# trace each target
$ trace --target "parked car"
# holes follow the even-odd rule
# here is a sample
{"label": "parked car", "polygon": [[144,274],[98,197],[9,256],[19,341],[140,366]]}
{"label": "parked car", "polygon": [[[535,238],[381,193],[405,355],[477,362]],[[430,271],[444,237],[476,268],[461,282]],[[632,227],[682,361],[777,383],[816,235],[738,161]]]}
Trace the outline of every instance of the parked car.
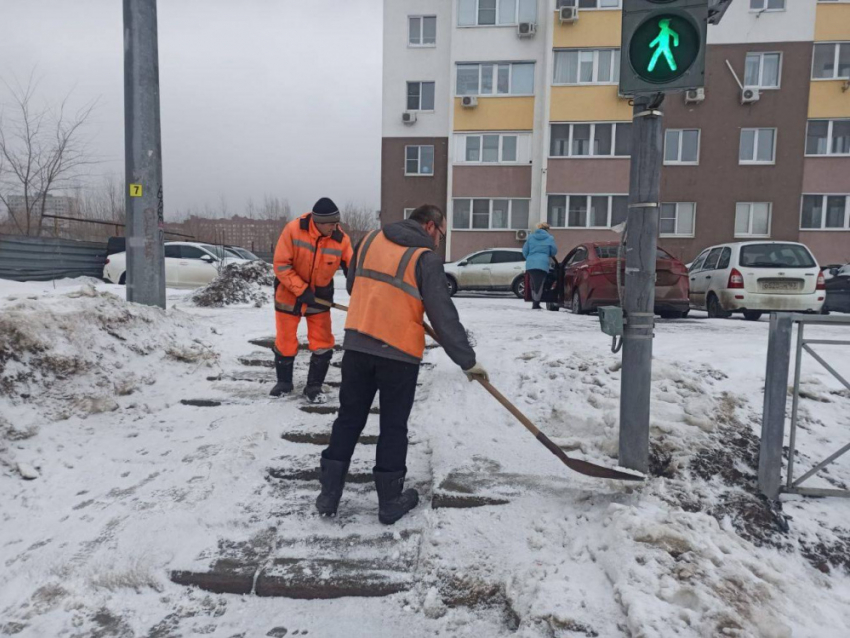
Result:
{"label": "parked car", "polygon": [[523,298],[525,289],[524,275],[525,271],[525,261],[521,249],[507,248],[497,248],[480,251],[469,255],[455,262],[444,265],[449,291],[452,296],[459,291],[477,290],[482,291],[513,291],[516,296]]}
{"label": "parked car", "polygon": [[[223,266],[232,263],[246,263],[250,260],[230,256],[222,247],[204,243],[186,242],[169,242],[164,245],[165,255],[165,270],[166,286],[173,288],[196,288],[207,284],[217,276]],[[105,280],[122,285],[126,283],[126,252],[120,252],[108,256],[103,275]]]}
{"label": "parked car", "polygon": [[825,280],[825,287],[826,297],[823,309],[824,314],[831,312],[839,312],[850,313],[850,263],[843,266],[839,265],[827,266],[821,269]]}
{"label": "parked car", "polygon": [[244,248],[235,246],[225,246],[225,250],[229,253],[234,257],[238,259],[242,259],[250,261],[262,261],[261,259],[250,251]]}
{"label": "parked car", "polygon": [[[576,315],[593,311],[602,306],[620,306],[617,282],[617,260],[619,241],[583,243],[570,251],[560,265],[561,273],[557,289],[557,298],[553,301],[544,299],[549,309],[554,311],[564,306]],[[659,247],[657,251],[656,270],[657,274],[654,312],[664,318],[683,318],[689,313],[688,284],[687,271],[683,263]],[[620,260],[621,285],[625,284],[625,257]]]}
{"label": "parked car", "polygon": [[692,308],[707,310],[710,317],[718,318],[729,317],[732,313],[741,312],[747,320],[758,320],[764,312],[777,311],[812,312],[820,313],[825,299],[825,280],[814,257],[805,245],[793,242],[753,241],[719,245],[705,249],[692,264],[690,271],[690,300]]}

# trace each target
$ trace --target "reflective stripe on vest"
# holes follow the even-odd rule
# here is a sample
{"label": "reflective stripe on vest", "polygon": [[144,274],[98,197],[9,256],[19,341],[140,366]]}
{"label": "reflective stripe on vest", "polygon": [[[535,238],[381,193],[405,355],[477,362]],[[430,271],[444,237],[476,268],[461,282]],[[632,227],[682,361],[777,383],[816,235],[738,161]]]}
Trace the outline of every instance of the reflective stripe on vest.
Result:
{"label": "reflective stripe on vest", "polygon": [[395,276],[380,272],[368,269],[364,269],[363,265],[367,254],[370,247],[375,238],[382,231],[376,231],[368,237],[358,258],[358,263],[356,273],[356,277],[363,277],[380,281],[399,288],[416,299],[421,301],[421,296],[417,288],[404,281],[404,275],[412,258],[416,252],[422,250],[421,248],[411,247],[407,249],[399,263]]}
{"label": "reflective stripe on vest", "polygon": [[293,246],[303,248],[311,252],[315,252],[316,248],[314,244],[297,239],[293,239],[292,242]]}
{"label": "reflective stripe on vest", "polygon": [[[288,304],[275,301],[274,306],[276,311],[289,313],[290,314],[295,314],[295,306]],[[305,310],[305,314],[310,315],[325,312],[329,312],[330,308],[315,308],[311,306],[307,306]]]}

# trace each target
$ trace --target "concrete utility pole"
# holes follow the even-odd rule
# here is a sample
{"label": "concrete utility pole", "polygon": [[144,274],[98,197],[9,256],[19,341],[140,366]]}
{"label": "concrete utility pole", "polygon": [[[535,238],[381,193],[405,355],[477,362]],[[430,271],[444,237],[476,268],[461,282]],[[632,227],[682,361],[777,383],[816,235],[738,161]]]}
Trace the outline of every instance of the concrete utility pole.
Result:
{"label": "concrete utility pole", "polygon": [[126,246],[127,262],[126,285],[128,301],[165,308],[164,235],[160,115],[156,0],[124,0],[125,159],[126,193]]}
{"label": "concrete utility pole", "polygon": [[660,109],[663,93],[656,96],[638,96],[634,98],[629,204],[626,232],[624,309],[626,318],[623,340],[623,365],[621,375],[619,462],[621,466],[646,473],[649,460],[649,432],[652,350],[655,293],[657,240],[660,209],[660,179],[662,159],[662,113]]}

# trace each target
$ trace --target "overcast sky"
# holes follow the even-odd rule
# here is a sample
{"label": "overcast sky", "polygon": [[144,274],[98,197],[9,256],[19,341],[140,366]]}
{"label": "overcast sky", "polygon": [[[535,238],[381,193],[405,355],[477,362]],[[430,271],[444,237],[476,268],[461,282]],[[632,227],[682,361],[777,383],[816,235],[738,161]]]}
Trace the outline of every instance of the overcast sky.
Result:
{"label": "overcast sky", "polygon": [[[257,203],[267,194],[289,199],[295,213],[309,210],[316,199],[328,195],[341,207],[348,201],[378,208],[380,156],[382,0],[158,0],[164,192],[166,219],[173,217],[175,210],[208,205],[217,208],[223,195],[232,214],[241,210],[250,195]],[[7,82],[25,81],[35,67],[40,82],[39,98],[56,102],[72,89],[75,105],[98,97],[98,108],[87,131],[94,151],[103,161],[94,171],[124,176],[122,0],[0,0],[0,77]],[[5,104],[9,92],[0,85],[0,98]]]}

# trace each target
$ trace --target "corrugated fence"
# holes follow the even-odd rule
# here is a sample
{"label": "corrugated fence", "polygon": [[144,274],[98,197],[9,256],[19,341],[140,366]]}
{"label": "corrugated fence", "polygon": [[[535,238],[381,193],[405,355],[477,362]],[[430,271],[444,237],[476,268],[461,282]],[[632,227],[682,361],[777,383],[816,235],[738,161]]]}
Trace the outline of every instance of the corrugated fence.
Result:
{"label": "corrugated fence", "polygon": [[88,276],[98,278],[102,278],[106,257],[106,243],[77,241],[65,239],[0,235],[0,278],[18,281],[46,281],[58,278]]}

